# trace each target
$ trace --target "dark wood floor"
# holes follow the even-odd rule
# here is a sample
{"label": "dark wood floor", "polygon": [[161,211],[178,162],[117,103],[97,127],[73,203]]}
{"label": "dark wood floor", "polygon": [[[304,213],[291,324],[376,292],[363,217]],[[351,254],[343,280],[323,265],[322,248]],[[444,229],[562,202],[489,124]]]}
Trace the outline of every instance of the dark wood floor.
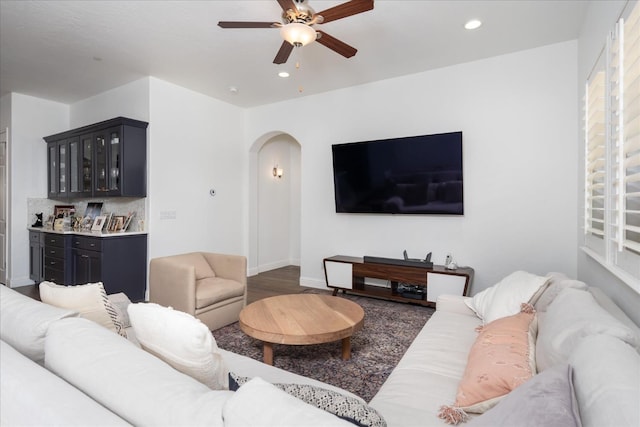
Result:
{"label": "dark wood floor", "polygon": [[[288,266],[261,273],[247,278],[247,304],[267,297],[284,294],[299,293],[308,288],[299,286],[300,270],[299,266]],[[33,298],[39,300],[39,293],[37,285],[32,285],[13,288],[17,291]]]}

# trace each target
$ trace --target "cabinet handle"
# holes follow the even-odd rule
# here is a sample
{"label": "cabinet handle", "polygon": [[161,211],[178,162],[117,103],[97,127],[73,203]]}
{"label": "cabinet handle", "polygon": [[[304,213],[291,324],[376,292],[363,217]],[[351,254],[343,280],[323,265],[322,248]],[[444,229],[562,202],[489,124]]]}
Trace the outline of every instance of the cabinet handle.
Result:
{"label": "cabinet handle", "polygon": [[95,247],[95,245],[96,244],[92,243],[91,242],[90,247]]}
{"label": "cabinet handle", "polygon": [[85,255],[81,255],[82,258],[89,258],[89,256]]}

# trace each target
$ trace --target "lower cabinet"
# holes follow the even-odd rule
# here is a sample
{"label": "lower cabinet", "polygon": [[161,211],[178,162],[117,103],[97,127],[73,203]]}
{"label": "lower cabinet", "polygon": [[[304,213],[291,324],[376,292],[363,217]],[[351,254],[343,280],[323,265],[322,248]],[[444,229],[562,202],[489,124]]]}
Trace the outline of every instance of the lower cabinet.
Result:
{"label": "lower cabinet", "polygon": [[119,236],[97,237],[74,235],[72,239],[72,245],[71,268],[73,272],[73,284],[80,284],[102,281],[108,295],[123,292],[134,302],[144,300],[146,287],[147,235],[125,235]]}
{"label": "lower cabinet", "polygon": [[75,285],[101,281],[108,295],[123,292],[134,302],[143,301],[145,297],[147,277],[147,234],[127,234],[107,235],[103,237],[45,232],[30,230],[29,234],[30,244],[30,279],[37,283],[46,280],[61,285]]}

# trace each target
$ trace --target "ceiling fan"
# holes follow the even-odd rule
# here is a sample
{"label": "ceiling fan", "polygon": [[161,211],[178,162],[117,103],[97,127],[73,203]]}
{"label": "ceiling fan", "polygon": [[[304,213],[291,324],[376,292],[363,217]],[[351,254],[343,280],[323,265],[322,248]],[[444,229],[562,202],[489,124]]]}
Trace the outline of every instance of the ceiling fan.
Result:
{"label": "ceiling fan", "polygon": [[308,0],[277,0],[283,10],[282,17],[282,23],[276,22],[254,22],[232,21],[221,21],[217,24],[223,28],[280,28],[281,34],[284,40],[273,61],[276,65],[286,63],[294,47],[299,47],[315,41],[343,56],[350,59],[358,50],[323,31],[314,29],[314,25],[337,20],[373,9],[374,0],[352,0],[317,13],[308,5]]}

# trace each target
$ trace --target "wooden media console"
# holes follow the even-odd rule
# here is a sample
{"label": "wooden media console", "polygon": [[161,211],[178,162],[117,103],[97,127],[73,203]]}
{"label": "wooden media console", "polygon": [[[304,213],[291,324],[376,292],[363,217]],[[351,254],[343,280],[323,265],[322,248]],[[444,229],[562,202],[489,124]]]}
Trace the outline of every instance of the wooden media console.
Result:
{"label": "wooden media console", "polygon": [[[327,286],[334,289],[334,296],[340,291],[361,295],[382,298],[402,302],[410,302],[433,307],[439,295],[444,294],[467,295],[473,278],[474,270],[469,267],[459,267],[455,270],[451,270],[439,265],[428,266],[417,266],[401,265],[373,262],[365,262],[363,258],[338,255],[323,259]],[[388,286],[373,285],[365,283],[365,278],[381,279],[388,281]]]}

